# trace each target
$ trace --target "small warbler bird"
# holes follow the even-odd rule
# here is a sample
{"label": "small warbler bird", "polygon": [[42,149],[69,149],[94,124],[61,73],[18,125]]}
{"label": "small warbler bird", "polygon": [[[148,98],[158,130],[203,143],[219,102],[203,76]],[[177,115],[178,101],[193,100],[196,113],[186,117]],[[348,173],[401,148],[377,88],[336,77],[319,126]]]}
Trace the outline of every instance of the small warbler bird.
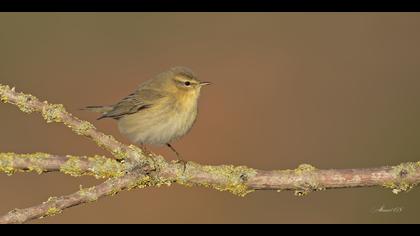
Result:
{"label": "small warbler bird", "polygon": [[159,74],[153,78],[144,82],[132,93],[114,105],[104,106],[89,106],[83,109],[103,114],[97,119],[110,118],[117,120],[119,131],[133,142],[144,147],[145,144],[160,145],[166,145],[181,159],[179,154],[170,143],[186,134],[192,127],[197,117],[198,109],[198,101],[202,87],[211,83],[207,82],[202,82],[198,80],[196,75],[188,68],[184,67],[174,67],[166,71]]}

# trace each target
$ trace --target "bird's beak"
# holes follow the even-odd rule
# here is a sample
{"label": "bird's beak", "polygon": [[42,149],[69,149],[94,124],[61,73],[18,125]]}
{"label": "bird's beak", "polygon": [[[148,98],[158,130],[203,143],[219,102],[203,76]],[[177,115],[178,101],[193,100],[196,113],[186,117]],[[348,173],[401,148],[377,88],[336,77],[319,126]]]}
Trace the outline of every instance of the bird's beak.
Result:
{"label": "bird's beak", "polygon": [[200,86],[210,85],[212,83],[208,82],[200,82]]}

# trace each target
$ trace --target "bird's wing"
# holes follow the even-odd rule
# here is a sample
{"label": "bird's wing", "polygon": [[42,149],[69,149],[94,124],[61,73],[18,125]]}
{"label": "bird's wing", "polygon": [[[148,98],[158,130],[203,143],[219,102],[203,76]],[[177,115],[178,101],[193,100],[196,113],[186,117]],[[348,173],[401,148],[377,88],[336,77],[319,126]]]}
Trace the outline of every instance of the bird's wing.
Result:
{"label": "bird's wing", "polygon": [[103,114],[98,120],[104,118],[111,118],[118,119],[125,115],[133,114],[143,109],[148,108],[152,106],[161,99],[164,98],[164,95],[158,91],[151,89],[138,89],[133,93],[129,95],[113,106],[111,110]]}

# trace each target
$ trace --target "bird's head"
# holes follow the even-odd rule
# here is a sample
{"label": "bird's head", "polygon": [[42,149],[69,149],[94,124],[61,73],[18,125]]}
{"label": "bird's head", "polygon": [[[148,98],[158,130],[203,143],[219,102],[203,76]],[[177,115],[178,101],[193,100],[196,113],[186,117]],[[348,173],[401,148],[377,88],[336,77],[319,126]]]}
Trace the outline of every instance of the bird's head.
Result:
{"label": "bird's head", "polygon": [[172,72],[172,80],[178,89],[186,92],[194,90],[200,90],[202,86],[208,85],[211,83],[207,82],[203,82],[199,81],[197,77],[189,68],[183,67],[174,67],[169,70]]}
{"label": "bird's head", "polygon": [[183,67],[174,67],[166,72],[165,81],[163,84],[163,90],[173,94],[175,96],[180,98],[191,99],[197,99],[199,96],[202,87],[211,84],[208,82],[204,82],[200,81],[197,77],[189,68]]}

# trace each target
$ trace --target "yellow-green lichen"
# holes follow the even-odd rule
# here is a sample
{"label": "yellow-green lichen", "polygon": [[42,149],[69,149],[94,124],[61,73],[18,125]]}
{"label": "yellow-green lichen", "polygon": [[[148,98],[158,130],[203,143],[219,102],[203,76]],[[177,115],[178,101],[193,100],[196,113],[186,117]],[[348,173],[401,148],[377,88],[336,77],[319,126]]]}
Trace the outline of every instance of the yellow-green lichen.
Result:
{"label": "yellow-green lichen", "polygon": [[46,104],[42,109],[42,115],[44,119],[45,119],[47,123],[57,122],[61,122],[62,120],[62,114],[66,113],[64,106],[61,104],[47,104],[47,102],[43,102]]}
{"label": "yellow-green lichen", "polygon": [[168,179],[160,177],[158,178],[153,178],[154,180],[154,182],[152,182],[153,186],[159,187],[164,186],[168,186],[168,187],[172,185],[172,181]]}
{"label": "yellow-green lichen", "polygon": [[78,157],[68,155],[68,160],[60,167],[60,171],[66,174],[68,174],[72,176],[81,176],[85,171],[82,170],[80,165],[80,161]]}
{"label": "yellow-green lichen", "polygon": [[249,188],[246,184],[247,180],[252,177],[256,175],[256,171],[254,169],[243,166],[238,166],[236,167],[232,165],[224,165],[220,166],[202,166],[203,171],[210,173],[213,176],[220,179],[221,184],[212,184],[204,183],[199,185],[207,187],[211,187],[216,189],[220,191],[226,191],[230,192],[235,195],[243,197],[249,193],[253,192],[254,190]]}
{"label": "yellow-green lichen", "polygon": [[302,164],[292,171],[297,175],[300,176],[302,175],[306,175],[304,183],[300,183],[296,184],[294,194],[296,196],[305,196],[309,194],[310,192],[317,191],[325,190],[325,189],[322,185],[321,186],[317,180],[315,175],[312,175],[313,172],[317,170],[315,167],[309,164]]}
{"label": "yellow-green lichen", "polygon": [[22,112],[27,113],[31,113],[36,110],[36,109],[29,104],[32,101],[37,99],[34,96],[21,93],[19,93],[19,94],[16,98],[16,99],[15,103]]}
{"label": "yellow-green lichen", "polygon": [[26,171],[32,172],[36,172],[37,174],[41,174],[45,172],[45,170],[41,167],[34,165],[30,165],[32,166],[28,166],[28,170]]}
{"label": "yellow-green lichen", "polygon": [[37,153],[27,154],[18,154],[19,157],[24,158],[28,158],[34,160],[39,160],[47,158],[51,158],[51,155],[46,153],[40,152],[35,152]]}
{"label": "yellow-green lichen", "polygon": [[294,171],[295,173],[299,175],[302,174],[311,172],[317,169],[313,166],[309,164],[300,164]]}
{"label": "yellow-green lichen", "polygon": [[408,176],[413,174],[416,170],[418,168],[417,163],[411,162],[406,162],[408,163],[403,163],[394,167],[392,171],[394,175],[399,176],[397,177],[403,178],[408,177]]}
{"label": "yellow-green lichen", "polygon": [[[60,171],[66,174],[73,176],[91,175],[98,179],[102,178],[106,178],[119,177],[125,175],[125,165],[115,160],[102,156],[96,155],[92,157],[80,157],[67,155],[68,159],[60,168]],[[83,162],[88,161],[85,163]]]}
{"label": "yellow-green lichen", "polygon": [[148,151],[142,149],[134,145],[129,145],[127,150],[126,148],[122,149],[118,147],[116,149],[112,150],[114,156],[118,159],[125,159],[129,158],[128,162],[131,166],[135,167],[136,166],[148,166],[150,170],[155,170],[160,169],[160,166],[165,164],[166,160],[159,156]]}
{"label": "yellow-green lichen", "polygon": [[7,103],[8,101],[8,97],[7,97],[3,95],[0,96],[0,101],[4,103]]}
{"label": "yellow-green lichen", "polygon": [[[0,153],[0,172],[6,173],[7,175],[11,175],[17,172],[29,172],[34,171],[40,174],[46,171],[42,166],[42,162],[44,158],[50,157],[50,155],[45,153],[41,153],[39,152],[31,154],[18,154],[10,152],[6,153]],[[25,162],[25,164],[21,165],[20,161],[21,162]],[[18,166],[25,166],[25,168],[21,168]]]}
{"label": "yellow-green lichen", "polygon": [[105,178],[118,177],[123,176],[125,172],[125,165],[115,160],[101,156],[95,156],[93,157],[89,157],[88,160],[91,165],[89,168],[90,173],[93,175],[97,178]]}
{"label": "yellow-green lichen", "polygon": [[159,155],[156,155],[148,159],[149,163],[151,164],[154,169],[159,170],[167,168],[169,165],[169,164],[165,159],[165,158]]}
{"label": "yellow-green lichen", "polygon": [[[119,177],[124,175],[125,171],[125,166],[117,161],[101,156],[96,155],[96,156],[88,158],[84,157],[68,156],[70,158],[60,167],[60,171],[66,174],[73,176],[92,175],[99,179],[100,178],[104,178]],[[89,166],[87,169],[82,168],[81,165],[82,160],[86,160],[87,158]]]}
{"label": "yellow-green lichen", "polygon": [[35,97],[31,95],[27,95],[23,93],[14,94],[12,99],[9,98],[6,94],[11,92],[15,92],[15,88],[9,89],[11,88],[7,85],[1,85],[0,83],[0,100],[5,103],[8,102],[15,103],[22,112],[29,113],[33,112],[36,109],[29,104],[32,100],[36,100],[36,98]]}
{"label": "yellow-green lichen", "polygon": [[383,187],[391,189],[394,194],[399,194],[401,192],[406,192],[413,188],[414,186],[414,184],[410,184],[406,182],[403,182],[397,183],[390,181],[392,182],[387,182],[383,184]]}
{"label": "yellow-green lichen", "polygon": [[141,177],[134,182],[133,182],[129,185],[127,189],[130,190],[134,188],[143,188],[147,187],[152,186],[152,178],[150,176],[146,175]]}
{"label": "yellow-green lichen", "polygon": [[131,149],[133,152],[140,153],[144,154],[144,151],[135,145],[132,144],[128,146],[130,150]]}
{"label": "yellow-green lichen", "polygon": [[157,178],[153,176],[147,175],[146,175],[139,178],[128,186],[128,190],[135,188],[140,188],[140,189],[148,187],[160,187],[164,185],[165,186],[169,186],[173,183],[172,182],[164,178]]}
{"label": "yellow-green lichen", "polygon": [[407,177],[408,178],[416,172],[420,165],[419,162],[407,162],[393,167],[391,172],[395,180],[396,181],[388,181],[383,184],[383,187],[391,189],[394,194],[397,194],[401,192],[406,192],[412,189],[416,184],[410,183],[407,181]]}
{"label": "yellow-green lichen", "polygon": [[[129,149],[131,154],[134,154],[129,158],[134,159],[138,162],[142,162],[146,160],[146,161],[150,161],[154,162],[152,159],[157,155],[155,155],[152,153],[142,149],[134,145],[129,145]],[[125,158],[129,154],[126,154]],[[148,163],[151,164],[153,163]]]}
{"label": "yellow-green lichen", "polygon": [[127,152],[123,150],[119,147],[115,148],[115,149],[111,151],[114,157],[117,159],[121,160],[127,158],[128,155]]}
{"label": "yellow-green lichen", "polygon": [[31,154],[20,154],[19,156],[23,158],[29,159],[32,164],[28,166],[27,170],[24,171],[35,172],[41,174],[46,171],[42,166],[42,161],[47,158],[49,158],[52,156],[50,155],[45,153],[39,152]]}
{"label": "yellow-green lichen", "polygon": [[15,169],[13,164],[14,158],[14,153],[1,153],[0,156],[0,172],[6,173],[6,174],[10,176],[11,175],[18,171],[18,169]]}
{"label": "yellow-green lichen", "polygon": [[44,205],[46,203],[51,203],[57,201],[58,198],[56,197],[49,197],[45,203],[44,201]]}
{"label": "yellow-green lichen", "polygon": [[111,189],[111,191],[106,195],[113,196],[120,192],[122,189],[118,188],[115,188]]}
{"label": "yellow-green lichen", "polygon": [[50,197],[46,200],[48,201],[43,202],[43,204],[50,204],[54,206],[50,206],[44,215],[39,218],[43,218],[47,216],[52,216],[61,213],[61,210],[55,207],[55,204],[58,198],[56,197]]}
{"label": "yellow-green lichen", "polygon": [[8,102],[8,98],[9,97],[5,96],[6,91],[9,91],[10,89],[11,88],[7,85],[1,85],[0,83],[0,101],[4,103],[7,103]]}
{"label": "yellow-green lichen", "polygon": [[83,188],[80,184],[80,190],[77,192],[81,195],[79,196],[85,197],[88,202],[92,202],[97,200],[98,198],[96,194],[94,193],[95,187],[85,188]]}
{"label": "yellow-green lichen", "polygon": [[80,121],[80,124],[74,127],[72,125],[71,127],[74,132],[79,135],[87,135],[88,131],[91,130],[95,129],[95,128],[90,122],[84,121]]}
{"label": "yellow-green lichen", "polygon": [[299,196],[300,197],[308,195],[311,191],[309,190],[305,190],[301,189],[303,190],[295,190],[294,193],[295,196]]}
{"label": "yellow-green lichen", "polygon": [[45,214],[45,216],[53,216],[61,213],[62,211],[62,210],[56,207],[50,207]]}

